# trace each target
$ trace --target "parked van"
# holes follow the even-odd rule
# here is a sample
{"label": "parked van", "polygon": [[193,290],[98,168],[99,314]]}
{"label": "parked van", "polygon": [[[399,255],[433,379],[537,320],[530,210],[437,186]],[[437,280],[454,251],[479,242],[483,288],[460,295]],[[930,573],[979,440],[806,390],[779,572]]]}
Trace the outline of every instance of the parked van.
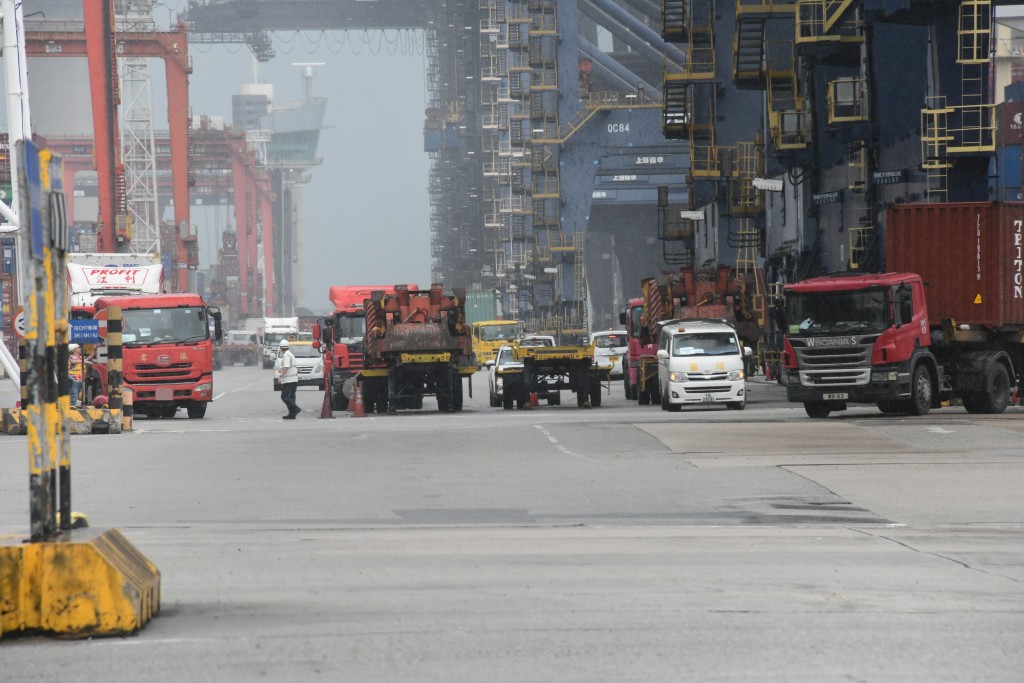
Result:
{"label": "parked van", "polygon": [[685,405],[703,405],[724,404],[731,409],[742,410],[745,406],[745,362],[752,353],[750,347],[743,347],[735,329],[725,322],[701,319],[674,321],[661,329],[657,357],[662,410],[678,411]]}

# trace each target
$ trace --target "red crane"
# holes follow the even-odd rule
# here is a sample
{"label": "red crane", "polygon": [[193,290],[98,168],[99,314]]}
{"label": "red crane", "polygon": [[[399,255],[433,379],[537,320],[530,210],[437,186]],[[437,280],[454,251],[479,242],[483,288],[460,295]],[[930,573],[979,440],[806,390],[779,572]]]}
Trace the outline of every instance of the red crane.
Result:
{"label": "red crane", "polygon": [[187,32],[182,22],[172,31],[115,32],[112,1],[84,3],[84,31],[68,30],[26,31],[26,54],[30,56],[88,57],[95,142],[95,161],[99,184],[100,228],[97,247],[100,251],[111,252],[128,245],[127,208],[124,181],[124,170],[120,161],[117,110],[120,98],[117,79],[116,57],[120,56],[164,59],[166,74],[174,217],[176,227],[176,251],[171,261],[176,275],[168,279],[178,291],[188,291],[188,268],[198,267],[198,249],[189,229],[183,237],[181,227],[190,226],[189,117],[188,77],[192,70],[188,54]]}

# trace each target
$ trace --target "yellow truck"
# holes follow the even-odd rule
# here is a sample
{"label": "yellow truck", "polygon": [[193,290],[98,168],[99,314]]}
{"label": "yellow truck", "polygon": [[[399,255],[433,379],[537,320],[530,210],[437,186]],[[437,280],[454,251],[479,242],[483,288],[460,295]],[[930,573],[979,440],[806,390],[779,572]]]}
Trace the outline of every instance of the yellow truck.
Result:
{"label": "yellow truck", "polygon": [[472,344],[476,361],[482,365],[495,360],[498,349],[502,346],[511,344],[518,336],[521,328],[521,322],[514,320],[486,320],[473,322],[471,326]]}

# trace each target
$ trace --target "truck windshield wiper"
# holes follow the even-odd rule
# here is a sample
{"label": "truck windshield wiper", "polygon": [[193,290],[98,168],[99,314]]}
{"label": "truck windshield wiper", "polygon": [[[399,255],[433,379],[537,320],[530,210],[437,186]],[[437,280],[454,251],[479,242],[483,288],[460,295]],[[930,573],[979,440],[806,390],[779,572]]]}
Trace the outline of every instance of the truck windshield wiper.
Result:
{"label": "truck windshield wiper", "polygon": [[203,341],[209,338],[205,335],[196,335],[179,340],[175,340],[171,343],[179,344],[183,344],[192,343],[199,341]]}

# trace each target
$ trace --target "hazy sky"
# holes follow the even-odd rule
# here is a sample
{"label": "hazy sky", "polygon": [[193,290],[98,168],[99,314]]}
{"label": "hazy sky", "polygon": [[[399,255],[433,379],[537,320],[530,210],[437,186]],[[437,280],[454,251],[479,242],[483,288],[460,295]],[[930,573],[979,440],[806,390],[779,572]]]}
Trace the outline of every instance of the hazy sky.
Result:
{"label": "hazy sky", "polygon": [[[422,54],[422,34],[351,31],[347,32],[274,33],[275,59],[259,66],[259,81],[274,84],[276,102],[285,103],[303,99],[303,69],[292,63],[324,62],[314,68],[313,95],[327,97],[326,115],[318,152],[324,163],[314,168],[303,198],[305,224],[300,305],[317,311],[330,309],[327,291],[332,284],[389,284],[407,281],[429,286],[431,265],[428,187],[429,159],[423,148],[422,130],[425,106],[424,61]],[[34,130],[47,135],[91,131],[87,72],[85,59],[48,57],[29,60],[29,84]],[[254,60],[245,46],[191,44],[193,72],[190,78],[190,103],[193,115],[219,116],[231,123],[231,96],[240,93],[242,84],[254,82]],[[208,264],[218,248],[217,235],[233,220],[228,211],[204,211],[193,208],[192,219],[199,229],[201,264]],[[164,70],[162,61],[151,60],[155,130],[167,131]]]}
{"label": "hazy sky", "polygon": [[[317,310],[329,308],[328,289],[331,284],[385,284],[411,281],[428,286],[430,277],[430,242],[428,188],[429,158],[423,151],[422,128],[425,108],[424,57],[407,42],[395,43],[400,34],[389,32],[390,44],[377,34],[354,32],[347,33],[280,33],[273,38],[277,55],[271,62],[259,65],[260,81],[273,84],[278,104],[302,99],[302,69],[292,63],[324,62],[314,68],[313,95],[327,97],[326,118],[318,152],[324,163],[312,170],[312,179],[305,189],[304,271],[301,276],[306,297],[298,303]],[[253,81],[253,61],[247,47],[191,45],[194,68],[189,84],[193,114],[231,117],[231,96],[240,92],[242,83]]]}

